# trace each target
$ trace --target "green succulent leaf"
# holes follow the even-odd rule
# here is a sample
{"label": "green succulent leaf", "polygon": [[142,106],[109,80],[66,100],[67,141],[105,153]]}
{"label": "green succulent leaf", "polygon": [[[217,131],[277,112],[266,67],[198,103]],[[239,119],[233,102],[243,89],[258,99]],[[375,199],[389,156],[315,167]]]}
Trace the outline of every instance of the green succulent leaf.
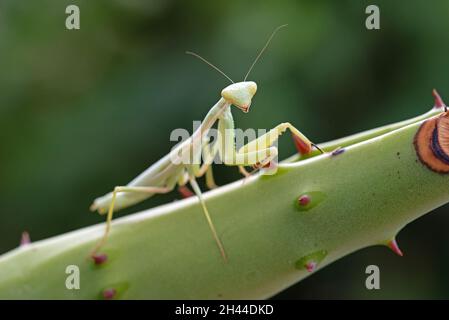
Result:
{"label": "green succulent leaf", "polygon": [[[307,157],[294,156],[281,163],[277,174],[270,176],[256,176],[221,187],[204,195],[218,232],[227,252],[229,261],[224,263],[213,239],[196,196],[114,220],[109,241],[103,250],[108,259],[99,266],[86,257],[103,232],[104,224],[78,230],[52,238],[22,246],[0,257],[0,298],[38,299],[101,299],[105,298],[130,299],[217,299],[268,298],[340,258],[364,247],[376,245],[390,245],[398,232],[410,222],[449,201],[449,176],[431,171],[418,160],[413,144],[413,139],[423,120],[442,112],[436,108],[422,116],[320,145],[327,152],[322,155],[316,152]],[[80,290],[68,290],[65,285],[68,276],[66,270],[71,264],[80,268]],[[340,147],[339,152],[331,152]]]}

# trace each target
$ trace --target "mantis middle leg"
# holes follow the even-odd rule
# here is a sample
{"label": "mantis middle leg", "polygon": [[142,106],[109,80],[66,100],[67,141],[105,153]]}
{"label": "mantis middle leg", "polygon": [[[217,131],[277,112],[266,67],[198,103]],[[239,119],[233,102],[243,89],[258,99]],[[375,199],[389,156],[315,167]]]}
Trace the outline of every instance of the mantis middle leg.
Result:
{"label": "mantis middle leg", "polygon": [[178,182],[178,183],[182,188],[188,181],[199,200],[208,224],[221,255],[224,261],[227,262],[227,256],[221,241],[216,230],[205,202],[202,196],[201,190],[197,183],[195,178],[206,175],[206,183],[209,188],[214,188],[215,184],[212,173],[212,167],[211,165],[217,152],[217,142],[211,148],[208,144],[208,139],[205,139],[202,149],[203,155],[203,165],[199,165],[201,158],[201,153],[195,155],[194,158],[195,162],[193,164],[186,166],[185,170],[182,174]]}

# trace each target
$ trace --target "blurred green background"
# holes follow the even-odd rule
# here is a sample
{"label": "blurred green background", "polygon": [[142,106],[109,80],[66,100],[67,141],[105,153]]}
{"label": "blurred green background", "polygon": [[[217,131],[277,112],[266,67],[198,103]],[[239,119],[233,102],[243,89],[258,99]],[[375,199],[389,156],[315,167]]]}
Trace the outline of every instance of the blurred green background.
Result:
{"label": "blurred green background", "polygon": [[[200,120],[219,97],[220,90],[228,84],[223,77],[199,61],[183,53],[187,50],[198,52],[219,66],[234,80],[240,80],[273,28],[287,22],[289,26],[278,34],[250,77],[258,83],[259,89],[249,114],[234,112],[237,128],[270,128],[281,122],[291,121],[315,142],[322,142],[421,114],[432,106],[431,90],[435,87],[449,100],[449,1],[276,1],[250,2],[238,1],[102,0],[90,1],[42,0],[38,1],[2,0],[0,4],[0,124],[2,135],[0,153],[0,254],[17,246],[22,230],[28,230],[33,241],[104,221],[102,217],[87,211],[92,200],[118,184],[124,184],[170,150],[173,144],[168,138],[174,128],[186,128],[191,132],[192,120]],[[444,206],[401,231],[398,240],[406,256],[400,259],[384,247],[369,248],[346,257],[280,294],[274,298],[449,298],[449,206]],[[381,291],[365,290],[365,267],[374,263],[381,268]],[[70,4],[79,5],[81,12],[81,30],[70,31],[65,28],[65,7]],[[379,5],[381,12],[381,31],[365,29],[365,7],[370,4]],[[138,206],[125,210],[122,215],[180,198],[175,192],[169,195],[155,197]],[[223,184],[239,178],[237,170],[216,166],[217,183]],[[286,135],[280,142],[281,159],[294,153],[293,142]]]}

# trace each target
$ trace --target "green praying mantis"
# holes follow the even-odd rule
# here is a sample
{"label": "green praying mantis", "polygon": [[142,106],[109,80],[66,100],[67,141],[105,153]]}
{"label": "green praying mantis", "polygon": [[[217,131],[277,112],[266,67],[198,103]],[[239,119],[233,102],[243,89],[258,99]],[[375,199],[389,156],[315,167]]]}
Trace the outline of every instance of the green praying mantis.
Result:
{"label": "green praying mantis", "polygon": [[[202,60],[222,74],[233,83],[221,90],[221,98],[208,112],[201,124],[189,138],[179,144],[169,153],[151,166],[125,186],[116,186],[113,191],[101,197],[95,199],[90,209],[101,214],[107,214],[106,228],[102,237],[91,253],[91,257],[95,257],[106,242],[111,228],[111,223],[114,211],[134,205],[156,194],[163,194],[171,191],[177,186],[184,187],[188,182],[198,198],[208,224],[223,260],[227,261],[226,252],[216,230],[196,179],[205,176],[207,186],[211,188],[215,185],[211,168],[212,163],[217,155],[226,166],[237,166],[242,174],[246,176],[251,175],[246,171],[245,166],[251,166],[256,170],[263,169],[269,166],[270,175],[276,171],[276,165],[274,160],[278,154],[278,148],[273,146],[281,134],[289,129],[301,153],[310,153],[314,147],[322,151],[297,129],[288,122],[280,124],[271,130],[236,150],[235,143],[234,123],[230,106],[234,106],[245,113],[249,112],[252,100],[257,90],[256,82],[246,80],[254,66],[268,46],[277,31],[287,25],[283,25],[276,28],[256,57],[245,76],[243,81],[235,83],[219,69],[195,53],[186,52]],[[212,146],[208,144],[208,132],[217,121],[218,138]]]}

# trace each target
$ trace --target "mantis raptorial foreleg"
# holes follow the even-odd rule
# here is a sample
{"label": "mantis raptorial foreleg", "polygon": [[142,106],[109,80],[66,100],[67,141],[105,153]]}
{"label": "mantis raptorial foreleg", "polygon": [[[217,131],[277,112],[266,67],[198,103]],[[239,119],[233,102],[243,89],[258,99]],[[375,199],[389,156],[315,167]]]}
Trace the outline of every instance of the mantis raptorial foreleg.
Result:
{"label": "mantis raptorial foreleg", "polygon": [[[247,144],[243,146],[238,150],[237,154],[247,154],[259,150],[265,150],[270,147],[273,148],[272,144],[273,145],[284,132],[288,129],[301,141],[304,146],[306,150],[311,150],[314,144],[296,128],[292,125],[287,122],[278,125],[265,134],[251,141]],[[258,163],[256,170],[268,164],[270,162],[264,159]],[[239,168],[242,173],[246,176],[250,174],[243,168]],[[243,165],[250,165],[253,163],[246,163]],[[272,165],[276,165],[273,162]],[[268,155],[267,159],[270,157]]]}
{"label": "mantis raptorial foreleg", "polygon": [[257,166],[262,167],[266,165],[278,156],[278,150],[273,145],[284,132],[289,128],[293,135],[299,138],[307,148],[312,149],[312,143],[297,129],[289,123],[282,123],[275,127],[265,134],[251,141],[247,144],[243,146],[237,151],[235,147],[235,138],[233,118],[230,112],[224,111],[218,122],[219,142],[218,154],[226,165],[238,165],[241,173],[246,176],[250,174],[245,170],[244,166]]}
{"label": "mantis raptorial foreleg", "polygon": [[95,255],[100,248],[106,243],[110,230],[111,222],[113,217],[114,209],[116,198],[118,193],[123,192],[148,193],[155,194],[155,193],[159,194],[168,193],[173,189],[174,185],[169,187],[141,187],[137,186],[135,187],[123,186],[119,186],[115,187],[112,193],[112,198],[107,214],[107,218],[105,230],[103,236],[91,252],[91,256]]}
{"label": "mantis raptorial foreleg", "polygon": [[292,125],[287,122],[286,123],[282,123],[278,125],[265,134],[253,140],[247,144],[241,147],[238,151],[238,153],[241,153],[255,151],[261,149],[267,148],[273,145],[284,132],[288,129],[305,144],[309,145],[311,150],[312,144],[307,137],[306,137],[297,129]]}
{"label": "mantis raptorial foreleg", "polygon": [[225,110],[219,119],[218,124],[218,130],[219,138],[217,142],[218,146],[218,153],[224,164],[231,166],[235,165],[237,166],[254,165],[267,158],[273,158],[277,156],[277,148],[273,147],[269,147],[252,150],[248,152],[237,152],[235,146],[235,136],[233,119],[230,110]]}

